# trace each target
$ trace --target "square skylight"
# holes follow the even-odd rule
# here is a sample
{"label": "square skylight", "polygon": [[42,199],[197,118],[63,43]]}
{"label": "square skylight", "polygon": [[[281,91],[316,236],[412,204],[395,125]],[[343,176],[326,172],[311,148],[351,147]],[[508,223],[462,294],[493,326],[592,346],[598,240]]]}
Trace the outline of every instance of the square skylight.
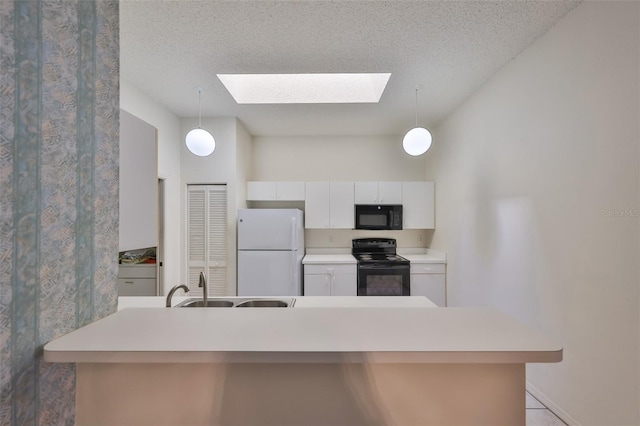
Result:
{"label": "square skylight", "polygon": [[308,74],[216,74],[238,104],[323,104],[346,103],[378,103],[390,77],[391,73],[312,73]]}

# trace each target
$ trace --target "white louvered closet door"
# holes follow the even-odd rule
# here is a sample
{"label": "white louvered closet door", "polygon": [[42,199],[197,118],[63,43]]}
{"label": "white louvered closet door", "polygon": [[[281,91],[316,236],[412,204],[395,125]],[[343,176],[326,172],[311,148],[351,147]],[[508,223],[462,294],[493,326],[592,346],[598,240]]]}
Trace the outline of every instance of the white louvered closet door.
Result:
{"label": "white louvered closet door", "polygon": [[202,290],[198,285],[200,272],[204,272],[206,277],[210,296],[225,296],[227,283],[227,200],[226,185],[188,185],[187,206],[187,262],[189,295],[193,297],[202,296]]}

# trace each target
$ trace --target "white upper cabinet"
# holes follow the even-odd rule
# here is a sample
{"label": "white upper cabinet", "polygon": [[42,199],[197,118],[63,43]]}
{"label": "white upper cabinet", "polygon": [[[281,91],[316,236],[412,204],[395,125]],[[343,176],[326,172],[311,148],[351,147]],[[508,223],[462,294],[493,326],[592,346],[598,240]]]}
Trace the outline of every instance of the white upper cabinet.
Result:
{"label": "white upper cabinet", "polygon": [[247,200],[276,200],[276,182],[247,182]]}
{"label": "white upper cabinet", "polygon": [[330,228],[354,229],[355,224],[354,199],[354,182],[330,182]]}
{"label": "white upper cabinet", "polygon": [[354,204],[366,204],[403,205],[403,229],[434,229],[434,182],[417,181],[409,182],[391,182],[387,181],[371,182],[367,181],[353,182],[330,182],[326,181],[308,182],[283,181],[279,182],[269,181],[265,182],[247,182],[247,201],[305,201],[305,229],[354,229]]}
{"label": "white upper cabinet", "polygon": [[355,198],[355,204],[378,204],[378,182],[355,182],[354,190]]}
{"label": "white upper cabinet", "polygon": [[119,179],[120,183],[119,196],[119,251],[124,251],[157,246],[157,213],[158,209],[157,196],[158,181],[157,164],[157,131],[153,126],[121,109],[120,118],[120,158]]}
{"label": "white upper cabinet", "polygon": [[276,189],[276,199],[283,201],[305,201],[305,183],[301,181],[296,182],[277,182]]}
{"label": "white upper cabinet", "polygon": [[305,190],[305,228],[310,229],[327,228],[354,229],[354,182],[307,182]]}
{"label": "white upper cabinet", "polygon": [[313,229],[320,228],[329,228],[329,221],[330,211],[329,207],[330,195],[330,187],[329,182],[306,182],[305,189],[306,194],[305,205],[305,228]]}
{"label": "white upper cabinet", "polygon": [[305,183],[303,182],[284,181],[280,182],[257,182],[247,182],[247,201],[305,201]]}
{"label": "white upper cabinet", "polygon": [[402,204],[402,182],[355,182],[355,204]]}
{"label": "white upper cabinet", "polygon": [[434,229],[435,225],[434,215],[434,182],[427,182],[420,181],[416,182],[402,182],[402,189],[403,221],[403,229]]}
{"label": "white upper cabinet", "polygon": [[402,204],[402,182],[378,182],[378,195],[380,204]]}

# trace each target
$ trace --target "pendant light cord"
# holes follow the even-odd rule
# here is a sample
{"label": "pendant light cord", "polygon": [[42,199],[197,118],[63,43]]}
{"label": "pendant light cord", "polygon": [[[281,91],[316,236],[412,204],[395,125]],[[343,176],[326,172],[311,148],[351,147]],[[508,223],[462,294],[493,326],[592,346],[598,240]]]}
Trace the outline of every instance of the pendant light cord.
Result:
{"label": "pendant light cord", "polygon": [[415,126],[418,127],[417,113],[418,105],[418,88],[416,88],[415,91]]}
{"label": "pendant light cord", "polygon": [[199,97],[199,128],[201,128],[201,97],[202,89],[200,88],[198,89]]}

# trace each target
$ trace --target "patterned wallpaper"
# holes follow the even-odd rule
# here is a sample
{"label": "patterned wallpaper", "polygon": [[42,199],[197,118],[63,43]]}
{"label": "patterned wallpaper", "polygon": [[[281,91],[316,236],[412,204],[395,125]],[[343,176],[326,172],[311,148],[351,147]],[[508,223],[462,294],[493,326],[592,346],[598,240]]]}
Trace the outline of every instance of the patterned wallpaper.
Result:
{"label": "patterned wallpaper", "polygon": [[47,342],[115,311],[117,302],[119,107],[119,17],[117,0],[1,0],[0,5],[0,384],[0,425],[74,425],[75,373],[74,364],[52,364],[42,361],[42,348]]}

